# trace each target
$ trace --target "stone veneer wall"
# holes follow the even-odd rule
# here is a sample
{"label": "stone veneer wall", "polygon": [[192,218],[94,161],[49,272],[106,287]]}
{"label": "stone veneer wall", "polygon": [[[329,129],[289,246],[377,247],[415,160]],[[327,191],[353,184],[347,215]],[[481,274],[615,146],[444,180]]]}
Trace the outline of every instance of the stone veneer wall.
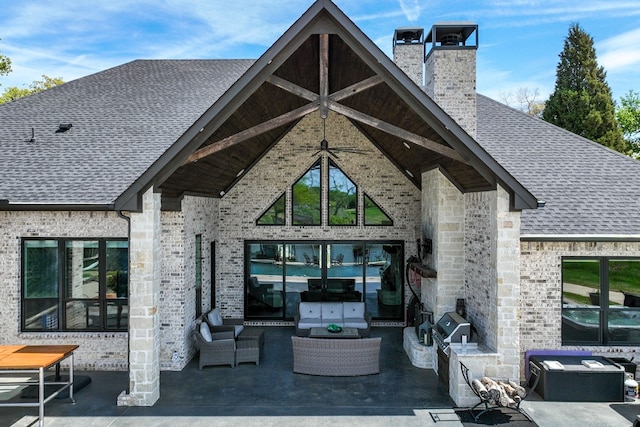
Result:
{"label": "stone veneer wall", "polygon": [[[527,350],[544,349],[589,350],[598,355],[613,357],[637,358],[640,354],[640,346],[561,346],[561,319],[562,299],[561,258],[565,256],[640,256],[640,242],[547,242],[521,241],[520,246],[521,257],[520,266],[520,308],[521,316],[520,339],[520,360],[524,360],[524,354]],[[524,365],[521,369],[521,377],[524,371]]]}
{"label": "stone veneer wall", "polygon": [[422,181],[422,233],[433,241],[432,253],[422,261],[437,272],[437,280],[422,279],[421,299],[427,309],[434,312],[434,321],[438,320],[444,313],[455,309],[456,299],[464,297],[464,245],[465,200],[463,195],[437,168],[423,174]]}
{"label": "stone veneer wall", "polygon": [[498,185],[497,191],[478,193],[470,193],[466,195],[465,271],[466,271],[465,284],[468,319],[477,329],[480,342],[498,353],[498,360],[502,370],[502,377],[514,378],[517,374],[519,365],[519,335],[520,327],[519,298],[520,288],[519,277],[520,255],[519,247],[520,225],[520,214],[509,209],[510,195]]}
{"label": "stone veneer wall", "polygon": [[[420,222],[420,191],[345,118],[332,112],[326,122],[326,138],[329,142],[329,148],[350,147],[371,150],[364,155],[337,151],[334,161],[356,184],[360,193],[358,224],[362,224],[362,192],[366,192],[394,221],[394,226],[307,226],[257,227],[254,222],[285,191],[290,196],[291,185],[313,165],[318,156],[311,156],[318,151],[323,135],[323,126],[319,115],[312,114],[304,118],[271,149],[219,202],[219,244],[217,250],[217,266],[216,277],[219,303],[224,317],[242,319],[244,314],[244,241],[250,239],[280,239],[299,240],[310,239],[327,240],[342,239],[346,240],[383,239],[405,241],[405,256],[415,252],[415,243]],[[291,209],[288,197],[286,215],[290,216]],[[410,293],[405,291],[407,299]]]}
{"label": "stone veneer wall", "polygon": [[39,237],[62,238],[126,238],[128,223],[114,212],[77,212],[59,211],[43,212],[1,211],[0,216],[0,284],[3,294],[3,308],[0,312],[0,344],[76,344],[80,346],[75,355],[75,365],[78,369],[89,370],[126,370],[128,365],[128,334],[124,332],[20,332],[21,304],[21,238]]}
{"label": "stone veneer wall", "polygon": [[[195,300],[195,238],[198,233],[202,236],[202,305],[201,309],[203,313],[210,309],[211,295],[211,256],[210,243],[215,240],[217,227],[217,199],[199,197],[185,196],[182,202],[182,210],[178,212],[161,212],[162,226],[161,247],[162,255],[160,298],[160,332],[161,336],[160,355],[160,370],[181,370],[194,355],[196,348],[193,344],[193,332],[196,311]],[[172,359],[174,351],[180,359],[175,363]]]}
{"label": "stone veneer wall", "polygon": [[479,192],[466,195],[467,202],[465,231],[465,294],[467,318],[475,327],[478,333],[478,340],[494,350],[497,346],[496,340],[497,332],[490,319],[495,318],[494,310],[497,304],[497,293],[491,291],[495,282],[495,272],[493,258],[495,247],[492,228],[492,218],[495,214],[495,192]]}

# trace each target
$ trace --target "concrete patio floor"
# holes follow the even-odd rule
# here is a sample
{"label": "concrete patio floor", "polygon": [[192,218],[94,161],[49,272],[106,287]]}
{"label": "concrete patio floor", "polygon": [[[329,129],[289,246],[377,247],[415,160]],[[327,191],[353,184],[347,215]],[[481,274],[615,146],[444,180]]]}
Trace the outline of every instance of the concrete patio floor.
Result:
{"label": "concrete patio floor", "polygon": [[[198,370],[197,360],[192,360],[182,372],[161,372],[161,397],[153,407],[116,407],[117,395],[128,387],[128,374],[124,372],[76,372],[91,377],[92,382],[76,394],[76,404],[71,404],[68,399],[54,399],[45,407],[45,425],[73,427],[186,426],[349,426],[434,426],[455,427],[462,426],[454,412],[454,403],[434,372],[412,366],[402,347],[402,328],[372,328],[372,336],[382,336],[381,374],[361,377],[322,377],[293,374],[290,337],[293,333],[293,327],[266,327],[265,332],[265,346],[260,365],[242,364],[238,367],[216,366]],[[585,426],[631,426],[630,422],[622,416],[608,403],[571,403],[542,401],[534,394],[533,399],[524,403],[523,407],[541,427],[576,425]],[[37,408],[0,408],[0,426],[22,426],[37,425]]]}

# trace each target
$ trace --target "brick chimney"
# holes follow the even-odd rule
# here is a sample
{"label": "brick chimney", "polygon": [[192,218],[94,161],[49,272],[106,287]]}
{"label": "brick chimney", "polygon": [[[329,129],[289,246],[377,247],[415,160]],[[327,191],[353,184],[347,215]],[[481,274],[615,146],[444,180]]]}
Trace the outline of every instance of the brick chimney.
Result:
{"label": "brick chimney", "polygon": [[424,86],[423,70],[424,66],[424,29],[413,27],[402,27],[395,30],[393,44],[393,55],[395,64],[401,69],[420,87]]}
{"label": "brick chimney", "polygon": [[426,37],[425,43],[431,43],[431,48],[425,57],[426,93],[472,137],[476,138],[476,53],[478,45],[478,25],[471,22],[443,22],[434,24]]}

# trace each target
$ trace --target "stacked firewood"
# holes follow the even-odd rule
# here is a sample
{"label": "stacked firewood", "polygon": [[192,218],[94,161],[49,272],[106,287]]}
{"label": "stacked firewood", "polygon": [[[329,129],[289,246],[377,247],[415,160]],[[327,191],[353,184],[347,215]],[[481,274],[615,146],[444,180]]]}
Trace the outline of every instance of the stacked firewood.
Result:
{"label": "stacked firewood", "polygon": [[492,406],[517,407],[521,401],[526,395],[526,391],[523,387],[512,381],[505,382],[501,381],[495,381],[488,377],[484,377],[479,380],[475,378],[472,382],[472,386],[482,400]]}

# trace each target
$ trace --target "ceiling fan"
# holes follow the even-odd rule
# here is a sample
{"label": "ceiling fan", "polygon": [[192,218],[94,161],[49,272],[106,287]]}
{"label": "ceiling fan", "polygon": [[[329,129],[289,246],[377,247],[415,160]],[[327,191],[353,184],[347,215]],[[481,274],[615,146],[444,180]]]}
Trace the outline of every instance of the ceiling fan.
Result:
{"label": "ceiling fan", "polygon": [[336,152],[341,152],[357,154],[364,154],[372,151],[371,150],[354,147],[338,147],[330,149],[328,141],[326,139],[326,120],[327,119],[323,118],[323,138],[320,142],[320,146],[319,150],[314,153],[311,157],[315,157],[320,153],[324,151],[336,158],[340,158],[336,154]]}

